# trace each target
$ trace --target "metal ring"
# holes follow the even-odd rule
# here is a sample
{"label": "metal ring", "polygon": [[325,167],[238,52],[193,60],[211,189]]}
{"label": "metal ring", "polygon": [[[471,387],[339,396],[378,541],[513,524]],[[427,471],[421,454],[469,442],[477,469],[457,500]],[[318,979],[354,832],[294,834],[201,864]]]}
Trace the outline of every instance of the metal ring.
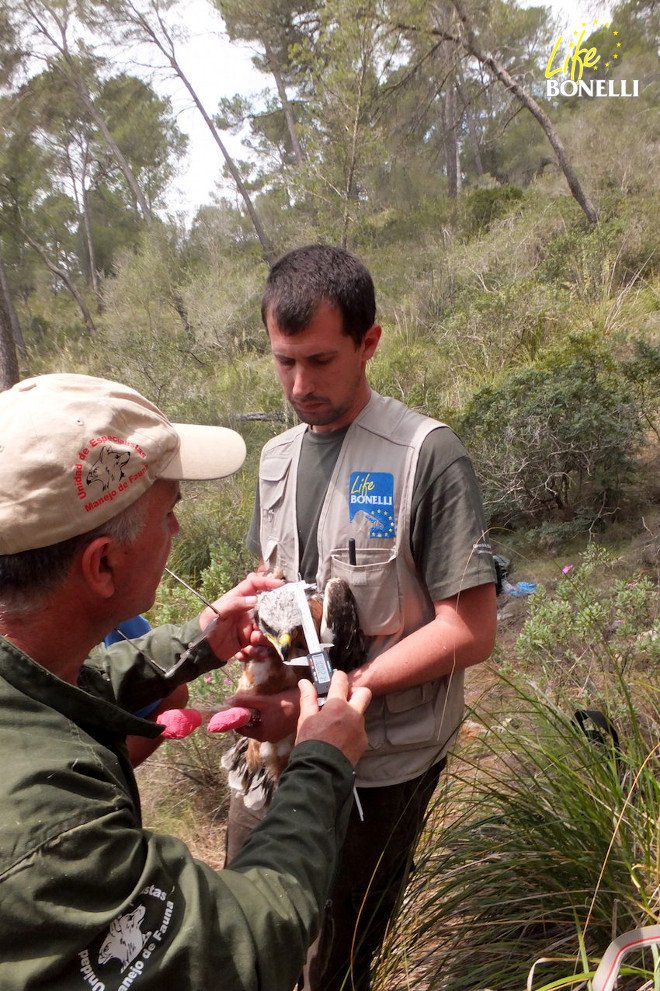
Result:
{"label": "metal ring", "polygon": [[261,722],[261,711],[253,708],[251,711],[251,717],[249,721],[245,724],[246,728],[253,728],[258,726]]}

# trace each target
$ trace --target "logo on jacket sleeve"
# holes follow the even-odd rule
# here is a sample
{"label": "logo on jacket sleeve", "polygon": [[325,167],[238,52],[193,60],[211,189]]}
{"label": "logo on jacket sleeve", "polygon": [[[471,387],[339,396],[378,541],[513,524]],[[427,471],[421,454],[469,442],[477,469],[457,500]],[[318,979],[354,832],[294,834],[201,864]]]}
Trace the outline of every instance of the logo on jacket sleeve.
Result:
{"label": "logo on jacket sleeve", "polygon": [[98,962],[102,965],[114,958],[120,962],[122,974],[138,955],[151,935],[151,931],[144,934],[141,930],[141,924],[144,918],[146,910],[144,905],[138,905],[133,912],[124,914],[112,922],[107,936],[99,951]]}
{"label": "logo on jacket sleeve", "polygon": [[116,917],[105,931],[99,934],[79,956],[81,977],[85,985],[95,991],[126,991],[134,985],[138,988],[142,975],[148,971],[152,955],[156,956],[162,944],[167,940],[175,911],[175,904],[170,894],[153,885],[147,885],[140,893],[140,897],[129,910]]}
{"label": "logo on jacket sleeve", "polygon": [[369,538],[393,538],[395,534],[394,499],[394,474],[383,472],[355,471],[350,474],[349,487],[349,520],[352,521],[360,513],[364,514],[364,518],[369,522]]}

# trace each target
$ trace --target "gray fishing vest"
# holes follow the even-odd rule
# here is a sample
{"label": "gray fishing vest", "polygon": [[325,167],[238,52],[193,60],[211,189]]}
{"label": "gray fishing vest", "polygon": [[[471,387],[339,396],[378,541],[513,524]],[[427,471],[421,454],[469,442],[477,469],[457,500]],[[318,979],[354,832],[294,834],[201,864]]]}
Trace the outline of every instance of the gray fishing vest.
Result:
{"label": "gray fishing vest", "polygon": [[[369,660],[380,654],[434,618],[433,603],[415,567],[410,548],[411,507],[416,466],[422,442],[431,431],[445,425],[414,412],[397,401],[372,392],[370,401],[348,428],[322,507],[318,530],[319,566],[316,583],[321,590],[331,576],[346,579],[357,599],[361,627],[369,642]],[[369,746],[357,769],[357,783],[362,786],[395,784],[418,776],[445,754],[456,732],[463,714],[463,671],[430,682],[371,700],[366,716]],[[262,558],[268,570],[280,566],[287,580],[297,581],[299,562],[298,529],[296,521],[296,488],[305,482],[297,477],[304,423],[267,442],[262,453],[260,469],[260,538]]]}

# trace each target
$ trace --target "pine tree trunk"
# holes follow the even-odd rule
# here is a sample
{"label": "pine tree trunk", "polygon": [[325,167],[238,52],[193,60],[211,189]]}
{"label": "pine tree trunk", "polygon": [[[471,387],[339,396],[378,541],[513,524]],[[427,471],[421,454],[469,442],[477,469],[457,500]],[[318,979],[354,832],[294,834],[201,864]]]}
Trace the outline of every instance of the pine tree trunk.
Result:
{"label": "pine tree trunk", "polygon": [[306,158],[298,137],[296,125],[280,69],[270,47],[264,42],[265,53],[271,73],[274,79],[282,107],[293,151],[295,161],[298,166],[304,165]]}
{"label": "pine tree trunk", "polygon": [[96,254],[88,209],[87,196],[87,190],[83,188],[82,195],[82,218],[89,269],[90,284],[97,301],[97,308],[99,313],[103,311],[103,299],[100,291],[99,278],[96,263]]}
{"label": "pine tree trunk", "polygon": [[26,240],[39,256],[52,274],[61,279],[77,303],[89,334],[95,334],[96,328],[93,319],[82,295],[68,273],[54,262],[50,258],[41,246],[24,231],[22,231]]}
{"label": "pine tree trunk", "polygon": [[540,106],[494,57],[483,52],[478,46],[470,23],[462,7],[461,0],[452,0],[465,32],[464,38],[456,40],[510,90],[513,94],[538,121],[555,152],[560,167],[565,176],[570,190],[590,223],[595,225],[598,220],[596,210],[582,188],[557,132],[549,117]]}
{"label": "pine tree trunk", "polygon": [[466,116],[469,140],[476,175],[480,177],[484,173],[474,115],[465,94],[464,80],[460,68],[457,70],[456,81],[457,91],[460,97],[464,112]]}
{"label": "pine tree trunk", "polygon": [[207,113],[196,92],[174,58],[170,57],[170,63],[188,91],[209,130],[223,157],[237,189],[243,200],[262,248],[265,261],[272,267],[276,259],[275,253],[260,221],[245,185],[232,158],[226,148],[213,122]]}
{"label": "pine tree trunk", "polygon": [[0,390],[4,391],[19,381],[19,367],[10,316],[6,304],[4,293],[0,293]]}
{"label": "pine tree trunk", "polygon": [[3,307],[6,312],[15,348],[20,357],[25,360],[27,355],[25,342],[20,322],[14,306],[4,266],[2,257],[0,254],[0,297]]}
{"label": "pine tree trunk", "polygon": [[449,77],[446,87],[444,105],[444,125],[446,160],[446,166],[448,185],[448,195],[450,199],[457,199],[459,186],[458,177],[458,158],[455,95],[454,81]]}

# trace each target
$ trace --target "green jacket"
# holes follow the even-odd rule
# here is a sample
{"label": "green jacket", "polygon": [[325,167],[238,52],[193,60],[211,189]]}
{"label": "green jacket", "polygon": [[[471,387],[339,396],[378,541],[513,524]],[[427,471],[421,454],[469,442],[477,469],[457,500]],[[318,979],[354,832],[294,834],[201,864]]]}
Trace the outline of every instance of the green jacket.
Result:
{"label": "green jacket", "polygon": [[[95,650],[75,687],[59,680],[0,636],[0,748],[3,770],[0,779],[0,990],[5,991],[78,991],[161,991],[170,987],[182,991],[292,990],[317,927],[345,831],[355,774],[339,750],[317,741],[296,747],[267,818],[255,831],[229,869],[217,872],[195,859],[179,840],[142,829],[138,794],[124,743],[126,734],[156,736],[155,724],[129,714],[211,664],[187,665],[168,683],[130,643]],[[200,629],[193,622],[183,628],[161,627],[138,641],[164,667],[170,667]]]}

